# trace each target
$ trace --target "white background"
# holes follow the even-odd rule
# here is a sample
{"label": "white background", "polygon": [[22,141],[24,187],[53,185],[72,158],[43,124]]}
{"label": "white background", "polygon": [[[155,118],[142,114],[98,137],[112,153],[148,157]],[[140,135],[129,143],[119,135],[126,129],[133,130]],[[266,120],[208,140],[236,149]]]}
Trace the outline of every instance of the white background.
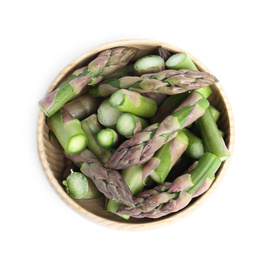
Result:
{"label": "white background", "polygon": [[[106,1],[50,1],[2,1],[0,5],[0,19],[1,109],[1,158],[0,199],[1,203],[0,226],[0,259],[89,259],[96,257],[102,259],[199,259],[275,259],[274,244],[275,225],[274,200],[275,171],[274,166],[275,160],[274,123],[274,72],[275,48],[274,31],[275,19],[273,1],[264,0],[198,1]],[[107,42],[132,38],[141,38],[163,41],[182,48],[202,61],[219,79],[227,94],[233,109],[236,127],[236,145],[231,165],[220,186],[203,205],[187,217],[171,225],[153,230],[140,232],[120,231],[100,226],[83,218],[63,203],[48,183],[38,157],[36,138],[36,127],[39,109],[37,104],[55,77],[64,67],[86,51]]]}

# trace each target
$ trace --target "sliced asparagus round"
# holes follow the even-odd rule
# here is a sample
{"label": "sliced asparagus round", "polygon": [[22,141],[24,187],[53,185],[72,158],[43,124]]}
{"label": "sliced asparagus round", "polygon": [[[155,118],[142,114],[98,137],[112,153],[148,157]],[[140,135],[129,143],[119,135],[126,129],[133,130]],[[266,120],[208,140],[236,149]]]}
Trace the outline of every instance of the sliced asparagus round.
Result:
{"label": "sliced asparagus round", "polygon": [[170,69],[174,69],[176,70],[183,69],[198,70],[196,66],[193,62],[191,58],[185,53],[176,53],[169,57],[167,61],[166,62],[166,67]]}
{"label": "sliced asparagus round", "polygon": [[118,140],[118,134],[113,129],[107,128],[106,129],[102,129],[97,135],[97,140],[98,144],[104,148],[111,148],[115,146],[117,144]]}
{"label": "sliced asparagus round", "polygon": [[119,133],[124,136],[128,138],[141,131],[146,127],[149,125],[148,121],[143,118],[133,115],[135,114],[128,113],[124,113],[118,118],[116,128]]}
{"label": "sliced asparagus round", "polygon": [[135,70],[138,75],[141,75],[147,73],[153,73],[161,71],[165,69],[165,63],[163,59],[160,56],[156,55],[150,55],[143,57],[136,61],[136,62],[134,65]]}

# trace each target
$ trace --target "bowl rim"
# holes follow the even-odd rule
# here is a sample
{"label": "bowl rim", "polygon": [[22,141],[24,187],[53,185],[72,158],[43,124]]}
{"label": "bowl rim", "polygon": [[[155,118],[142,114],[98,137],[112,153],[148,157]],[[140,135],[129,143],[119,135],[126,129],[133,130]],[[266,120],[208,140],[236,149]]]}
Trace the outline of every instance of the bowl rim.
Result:
{"label": "bowl rim", "polygon": [[[155,228],[170,224],[183,218],[191,213],[210,197],[216,189],[224,177],[227,171],[231,161],[233,153],[235,140],[235,130],[233,114],[230,103],[226,94],[219,81],[215,84],[219,92],[222,97],[228,114],[229,128],[228,148],[231,154],[230,158],[225,161],[221,166],[219,176],[211,186],[208,191],[198,198],[195,203],[193,203],[185,209],[158,221],[153,221],[150,223],[125,223],[114,221],[116,220],[102,218],[83,208],[71,198],[67,194],[58,182],[50,168],[49,164],[46,157],[45,147],[43,139],[43,127],[46,117],[40,109],[37,126],[37,143],[40,160],[47,178],[51,186],[65,204],[71,208],[76,212],[87,219],[97,224],[116,229],[123,230],[146,230]],[[147,45],[160,46],[168,50],[172,50],[175,52],[184,52],[191,57],[191,58],[200,69],[207,72],[212,73],[205,65],[191,54],[180,48],[164,42],[147,39],[124,39],[110,42],[100,45],[86,52],[77,58],[63,69],[56,77],[47,90],[46,95],[49,93],[62,81],[63,77],[77,65],[86,59],[98,53],[103,50],[119,46]]]}

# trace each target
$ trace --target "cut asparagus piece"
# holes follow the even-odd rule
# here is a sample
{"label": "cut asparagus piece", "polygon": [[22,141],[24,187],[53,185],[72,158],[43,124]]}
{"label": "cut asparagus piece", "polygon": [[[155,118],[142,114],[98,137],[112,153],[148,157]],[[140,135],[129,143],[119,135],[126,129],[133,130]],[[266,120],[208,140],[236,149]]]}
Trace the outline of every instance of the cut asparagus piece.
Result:
{"label": "cut asparagus piece", "polygon": [[111,155],[111,150],[101,147],[97,142],[97,135],[103,128],[100,124],[99,122],[96,114],[93,114],[81,122],[81,126],[86,135],[88,139],[88,143],[87,145],[90,151],[100,160],[104,163],[107,162]]}
{"label": "cut asparagus piece", "polygon": [[181,69],[198,70],[196,66],[190,57],[185,53],[176,53],[169,57],[165,64],[168,69],[180,70]]}
{"label": "cut asparagus piece", "polygon": [[147,73],[153,73],[161,71],[165,69],[165,63],[163,59],[160,56],[156,55],[149,55],[141,58],[135,62],[134,67],[137,74],[137,75],[141,75]]}
{"label": "cut asparagus piece", "polygon": [[68,178],[61,183],[66,187],[66,191],[72,198],[77,199],[90,199],[99,197],[101,194],[98,190],[93,182],[83,174],[79,172],[77,172],[71,171],[71,174],[67,177]]}
{"label": "cut asparagus piece", "polygon": [[118,78],[125,76],[131,76],[135,75],[135,73],[134,64],[128,64],[114,73],[113,73],[105,77],[105,79],[109,79]]}
{"label": "cut asparagus piece", "polygon": [[78,154],[65,154],[68,158],[80,167],[80,171],[86,176],[92,180],[96,186],[98,190],[104,194],[106,198],[116,201],[118,203],[126,205],[133,205],[133,197],[131,192],[128,186],[123,179],[118,171],[117,171],[103,167],[101,163],[92,152],[86,149],[84,151]]}
{"label": "cut asparagus piece", "polygon": [[188,147],[187,148],[185,152],[185,154],[189,156],[194,159],[199,159],[204,153],[204,148],[203,141],[189,130],[187,129],[182,129],[182,132],[188,137],[189,141]]}
{"label": "cut asparagus piece", "polygon": [[88,141],[87,137],[81,127],[80,121],[77,119],[71,116],[67,110],[63,108],[54,114],[52,117],[48,118],[48,123],[49,127],[53,132],[64,149],[67,153],[71,154],[78,153],[82,151],[86,148]]}
{"label": "cut asparagus piece", "polygon": [[175,179],[172,183],[166,182],[157,186],[154,188],[140,193],[134,200],[134,206],[121,206],[117,211],[118,214],[128,215],[137,218],[159,218],[168,214],[179,211],[187,206],[193,198],[202,194],[208,190],[215,178],[215,174],[221,165],[221,161],[214,155],[206,152],[202,157],[189,168],[186,173]]}
{"label": "cut asparagus piece", "polygon": [[137,51],[137,48],[117,47],[119,48],[110,49],[103,51],[99,54],[97,58],[90,62],[87,67],[82,68],[75,71],[69,80],[68,80],[48,95],[39,101],[39,105],[43,112],[49,117],[51,116],[64,106],[63,105],[76,95],[80,93],[87,84],[92,85],[96,84],[103,80],[104,76],[111,74],[123,67],[133,58]]}
{"label": "cut asparagus piece", "polygon": [[123,112],[117,109],[112,107],[109,102],[109,99],[107,99],[103,101],[99,107],[97,113],[99,122],[104,126],[107,127],[112,127],[116,124],[119,117]]}
{"label": "cut asparagus piece", "polygon": [[159,183],[163,183],[168,175],[171,169],[187,148],[188,144],[188,137],[181,131],[179,131],[177,136],[172,140],[161,147],[154,155],[145,165],[143,170],[142,179],[144,182],[148,175],[156,182]]}
{"label": "cut asparagus piece", "polygon": [[124,136],[128,138],[141,131],[149,125],[148,121],[143,118],[142,118],[130,113],[124,113],[118,118],[116,128],[119,133]]}
{"label": "cut asparagus piece", "polygon": [[102,129],[97,135],[97,140],[99,145],[104,148],[111,148],[115,146],[118,142],[118,134],[113,129],[107,128],[106,129]]}
{"label": "cut asparagus piece", "polygon": [[171,53],[162,47],[160,46],[158,46],[157,49],[158,55],[163,58],[164,61],[168,61],[167,60],[171,55]]}
{"label": "cut asparagus piece", "polygon": [[64,105],[64,108],[74,117],[80,120],[82,120],[86,118],[92,114],[92,113],[96,112],[99,106],[102,101],[101,99],[92,98],[92,97],[88,95],[84,95]]}
{"label": "cut asparagus piece", "polygon": [[114,94],[113,93],[109,100],[109,104],[115,109],[117,109],[121,111],[126,112],[132,113],[138,116],[149,118],[153,116],[156,112],[158,107],[156,101],[147,97],[145,97],[136,92],[131,91],[124,89],[116,91]]}
{"label": "cut asparagus piece", "polygon": [[136,134],[131,138],[122,143],[112,155],[105,165],[107,167],[115,169],[122,169],[137,165],[143,164],[152,158],[153,154],[165,144],[177,136],[178,132],[177,131],[189,125],[203,115],[205,110],[209,106],[209,102],[201,95],[193,91],[172,114],[167,117],[159,124],[157,123],[149,126],[139,133]]}
{"label": "cut asparagus piece", "polygon": [[221,161],[223,161],[230,157],[230,153],[227,148],[225,144],[223,139],[220,134],[216,123],[211,113],[210,109],[206,109],[206,110],[203,116],[196,121],[196,125],[198,128],[201,136],[204,143],[205,151],[208,152],[215,154]]}
{"label": "cut asparagus piece", "polygon": [[[144,165],[137,165],[139,166],[134,166],[123,170],[121,174],[126,183],[129,187],[133,195],[134,196],[135,196],[141,192],[145,186],[142,180],[143,166]],[[112,200],[109,200],[107,206],[107,210],[116,214],[117,214],[116,212],[121,205],[116,202]],[[128,219],[131,217],[124,215],[118,214],[120,216],[124,218],[124,219]]]}

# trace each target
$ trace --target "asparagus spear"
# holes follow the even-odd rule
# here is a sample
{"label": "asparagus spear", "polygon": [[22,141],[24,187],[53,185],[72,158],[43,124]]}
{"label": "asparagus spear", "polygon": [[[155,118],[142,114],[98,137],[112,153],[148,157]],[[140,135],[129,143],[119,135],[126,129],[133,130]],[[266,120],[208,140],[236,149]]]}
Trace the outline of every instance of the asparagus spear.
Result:
{"label": "asparagus spear", "polygon": [[177,136],[179,130],[187,126],[202,116],[205,110],[209,106],[209,102],[201,95],[199,93],[193,92],[181,104],[172,114],[167,117],[159,124],[157,123],[149,126],[142,131],[136,134],[131,138],[122,143],[112,155],[105,165],[110,168],[117,169],[122,169],[137,165],[143,164],[152,158],[153,154],[165,144]]}
{"label": "asparagus spear", "polygon": [[53,115],[52,117],[48,118],[48,123],[50,130],[52,130],[58,140],[66,152],[71,154],[78,153],[82,151],[86,148],[88,141],[87,137],[81,127],[79,120],[71,116],[69,112],[63,108]]}
{"label": "asparagus spear", "polygon": [[128,113],[124,113],[118,118],[116,128],[119,133],[124,136],[128,138],[141,131],[146,127],[149,125],[148,121],[143,118],[133,115],[135,114]]}
{"label": "asparagus spear", "polygon": [[87,117],[91,115],[92,113],[96,112],[99,106],[102,101],[101,99],[92,98],[92,97],[88,95],[84,95],[64,105],[64,108],[74,117],[80,120],[82,120]]}
{"label": "asparagus spear", "polygon": [[101,194],[98,190],[95,185],[91,180],[81,173],[79,172],[75,172],[71,169],[71,174],[61,183],[66,187],[66,191],[72,198],[77,199],[87,199],[96,198],[100,196]]}
{"label": "asparagus spear", "polygon": [[185,152],[188,156],[194,159],[199,159],[204,153],[204,148],[203,141],[197,136],[190,131],[191,130],[186,129],[182,129],[182,132],[188,137],[189,143],[187,148]]}
{"label": "asparagus spear", "polygon": [[124,112],[129,112],[142,117],[148,118],[153,116],[157,110],[157,104],[154,100],[147,97],[145,97],[136,92],[127,90],[125,89],[124,89],[116,91],[114,94],[113,93],[109,100],[109,104],[114,108]]}
{"label": "asparagus spear", "polygon": [[210,105],[209,108],[212,115],[215,121],[216,122],[217,122],[220,115],[220,111],[216,108],[214,106]]}
{"label": "asparagus spear", "polygon": [[108,79],[119,78],[125,76],[131,76],[135,75],[134,63],[133,65],[133,63],[129,63],[122,68],[116,71],[116,72],[106,76],[105,77],[106,81]]}
{"label": "asparagus spear", "polygon": [[[143,166],[144,165],[136,165],[138,166],[133,166],[129,168],[125,169],[121,172],[122,177],[125,181],[125,182],[129,187],[131,191],[133,196],[135,196],[141,192],[145,186],[142,180]],[[116,212],[121,205],[113,200],[109,200],[107,206],[107,210],[116,214]],[[125,215],[117,214],[120,216],[125,219],[129,219],[131,217]]]}
{"label": "asparagus spear", "polygon": [[230,153],[227,148],[225,144],[223,139],[220,134],[216,123],[211,113],[210,109],[206,109],[205,114],[200,118],[196,121],[196,125],[201,135],[202,139],[204,143],[205,151],[208,152],[215,154],[221,161],[223,161],[230,157]]}
{"label": "asparagus spear", "polygon": [[107,99],[103,101],[99,107],[97,112],[98,116],[98,119],[101,124],[106,127],[112,127],[116,124],[119,117],[123,112],[119,110],[112,107],[109,102],[109,99]]}
{"label": "asparagus spear", "polygon": [[39,106],[48,117],[52,116],[55,113],[67,102],[73,97],[81,92],[81,91],[87,84],[92,85],[99,83],[105,76],[113,73],[119,69],[123,67],[130,61],[137,51],[137,48],[117,47],[119,48],[110,49],[103,51],[99,54],[97,58],[90,62],[87,67],[82,68],[75,71],[69,80],[68,80],[51,93],[39,101]]}
{"label": "asparagus spear", "polygon": [[118,142],[118,134],[113,129],[107,128],[106,129],[102,129],[97,135],[97,140],[99,145],[104,148],[111,148],[115,146]]}
{"label": "asparagus spear", "polygon": [[103,88],[99,91],[103,94],[106,90],[106,95],[109,95],[110,91],[115,91],[115,89],[125,89],[134,90],[140,93],[148,93],[153,92],[166,94],[170,95],[174,95],[185,92],[190,90],[204,88],[208,86],[213,84],[217,79],[209,73],[192,70],[181,69],[183,70],[166,70],[156,73],[149,74],[145,74],[139,77],[135,76],[126,76],[118,79],[114,79],[104,83],[97,88]]}
{"label": "asparagus spear", "polygon": [[163,183],[165,180],[171,169],[186,149],[188,145],[188,137],[180,130],[178,134],[174,139],[163,145],[145,165],[143,170],[142,179],[144,182],[146,177],[150,175],[153,180],[158,183]]}
{"label": "asparagus spear", "polygon": [[[169,58],[166,62],[166,66],[167,68],[176,70],[187,69],[199,71],[198,69],[190,57],[185,53],[177,53],[169,57]],[[203,88],[197,89],[196,91],[200,93],[206,98],[207,98],[211,95],[212,91],[210,85]]]}
{"label": "asparagus spear", "polygon": [[100,124],[99,122],[96,114],[93,114],[81,122],[81,126],[86,135],[88,139],[88,143],[87,145],[89,149],[97,158],[103,162],[103,163],[107,161],[111,155],[111,150],[101,147],[97,142],[97,135],[103,128]]}
{"label": "asparagus spear", "polygon": [[194,197],[196,197],[208,190],[215,178],[215,174],[222,162],[214,155],[206,152],[198,161],[194,163],[186,173],[175,179],[172,183],[166,182],[157,186],[154,188],[140,193],[134,200],[134,206],[121,206],[117,211],[118,214],[128,215],[137,218],[158,218],[178,211],[186,207]]}
{"label": "asparagus spear", "polygon": [[86,176],[92,180],[96,186],[99,191],[105,195],[108,199],[116,201],[118,203],[125,205],[129,205],[129,206],[133,205],[133,197],[131,192],[128,186],[123,179],[119,173],[119,172],[114,170],[105,168],[96,157],[92,152],[86,149],[82,152],[77,154],[66,154],[67,157],[80,167],[80,171]]}
{"label": "asparagus spear", "polygon": [[135,62],[134,67],[135,70],[137,75],[141,75],[147,73],[153,73],[161,71],[165,69],[165,63],[163,59],[160,56],[156,55],[149,55],[141,58]]}

